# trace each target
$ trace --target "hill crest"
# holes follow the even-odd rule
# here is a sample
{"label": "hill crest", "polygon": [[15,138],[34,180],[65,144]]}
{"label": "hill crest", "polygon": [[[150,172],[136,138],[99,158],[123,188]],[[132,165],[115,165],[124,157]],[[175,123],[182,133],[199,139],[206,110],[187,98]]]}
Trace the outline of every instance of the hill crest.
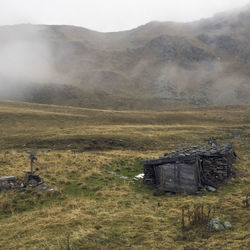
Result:
{"label": "hill crest", "polygon": [[250,11],[248,7],[239,11],[217,15],[211,18],[189,23],[151,22],[128,31],[104,33],[98,32],[75,26],[43,25],[32,25],[28,24],[0,27],[0,51],[2,56],[0,60],[0,98],[43,103],[69,105],[94,108],[121,109],[155,109],[169,107],[169,105],[216,105],[249,103],[250,91],[249,81],[250,69]]}

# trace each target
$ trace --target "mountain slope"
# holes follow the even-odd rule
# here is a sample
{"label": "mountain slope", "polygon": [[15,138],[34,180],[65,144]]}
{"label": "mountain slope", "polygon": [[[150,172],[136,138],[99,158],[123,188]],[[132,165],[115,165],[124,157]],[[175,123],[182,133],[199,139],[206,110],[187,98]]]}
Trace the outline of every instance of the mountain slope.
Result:
{"label": "mountain slope", "polygon": [[72,26],[21,25],[0,27],[0,51],[1,55],[0,64],[0,98],[22,100],[43,103],[60,104],[86,107],[120,109],[134,108],[145,109],[165,108],[171,105],[197,105],[250,103],[250,85],[249,81],[250,69],[250,6],[234,12],[219,14],[212,18],[185,24],[166,22],[152,22],[129,31],[110,33],[102,33]]}

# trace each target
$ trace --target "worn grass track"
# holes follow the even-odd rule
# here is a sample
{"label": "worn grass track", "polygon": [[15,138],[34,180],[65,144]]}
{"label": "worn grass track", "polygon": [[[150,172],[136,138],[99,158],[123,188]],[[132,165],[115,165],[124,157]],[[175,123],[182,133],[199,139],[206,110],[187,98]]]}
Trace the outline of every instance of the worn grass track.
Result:
{"label": "worn grass track", "polygon": [[[168,110],[163,112],[143,111],[120,111],[96,110],[10,102],[0,102],[0,176],[7,175],[23,176],[28,167],[26,151],[33,150],[38,152],[38,161],[36,165],[42,178],[50,185],[58,187],[62,194],[56,198],[47,197],[34,192],[23,194],[16,192],[0,194],[0,249],[67,249],[68,245],[73,249],[250,249],[250,211],[242,203],[250,189],[250,109],[249,105],[178,110]],[[234,165],[238,174],[236,178],[230,180],[216,192],[197,196],[178,195],[174,196],[154,196],[152,189],[132,180],[135,175],[142,172],[140,160],[158,156],[168,151],[195,144],[206,144],[211,137],[219,138],[219,143],[232,143],[241,160]],[[203,225],[183,232],[181,228],[181,206],[196,204],[216,205],[216,215],[233,223],[233,229],[218,233],[209,233]],[[110,173],[114,172],[129,178],[123,179]],[[51,152],[43,153],[40,148],[50,148]]]}

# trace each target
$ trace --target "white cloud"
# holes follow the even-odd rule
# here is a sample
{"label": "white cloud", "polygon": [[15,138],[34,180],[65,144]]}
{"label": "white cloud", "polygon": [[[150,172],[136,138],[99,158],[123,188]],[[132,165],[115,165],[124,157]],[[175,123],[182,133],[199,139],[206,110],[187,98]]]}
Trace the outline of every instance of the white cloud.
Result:
{"label": "white cloud", "polygon": [[130,29],[153,20],[187,22],[211,16],[215,13],[241,7],[248,3],[250,0],[187,0],[104,0],[17,0],[0,0],[0,25],[4,25],[20,23],[25,23],[62,24],[75,25],[101,31],[113,31]]}

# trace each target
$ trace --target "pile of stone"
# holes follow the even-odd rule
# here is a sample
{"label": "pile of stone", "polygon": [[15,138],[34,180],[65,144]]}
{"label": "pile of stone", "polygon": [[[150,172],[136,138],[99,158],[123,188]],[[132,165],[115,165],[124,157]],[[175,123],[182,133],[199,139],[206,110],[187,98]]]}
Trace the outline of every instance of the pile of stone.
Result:
{"label": "pile of stone", "polygon": [[[24,180],[22,180],[18,179],[13,176],[1,177],[0,180],[0,193],[5,192],[11,190],[22,190],[24,191],[28,189],[34,189],[41,192],[48,193],[52,196],[59,194],[57,190],[54,188],[48,187],[50,186],[43,182],[39,175],[35,174],[33,170],[33,165],[36,160],[37,160],[36,153],[32,152],[26,152],[30,155],[28,157],[30,160],[30,171],[25,174]],[[43,149],[45,153],[46,152],[50,152],[50,149]]]}
{"label": "pile of stone", "polygon": [[29,189],[33,189],[44,193],[48,193],[53,196],[58,195],[58,191],[54,188],[49,187],[45,182],[43,182],[39,176],[33,173],[28,172],[25,176],[24,180],[18,179],[16,177],[12,176],[1,177],[0,180],[0,193],[2,192],[6,192],[12,190],[16,190],[25,191]]}
{"label": "pile of stone", "polygon": [[16,179],[14,176],[5,176],[0,178],[0,192],[6,192],[10,190],[17,189],[22,189],[26,186],[25,185],[24,181]]}

